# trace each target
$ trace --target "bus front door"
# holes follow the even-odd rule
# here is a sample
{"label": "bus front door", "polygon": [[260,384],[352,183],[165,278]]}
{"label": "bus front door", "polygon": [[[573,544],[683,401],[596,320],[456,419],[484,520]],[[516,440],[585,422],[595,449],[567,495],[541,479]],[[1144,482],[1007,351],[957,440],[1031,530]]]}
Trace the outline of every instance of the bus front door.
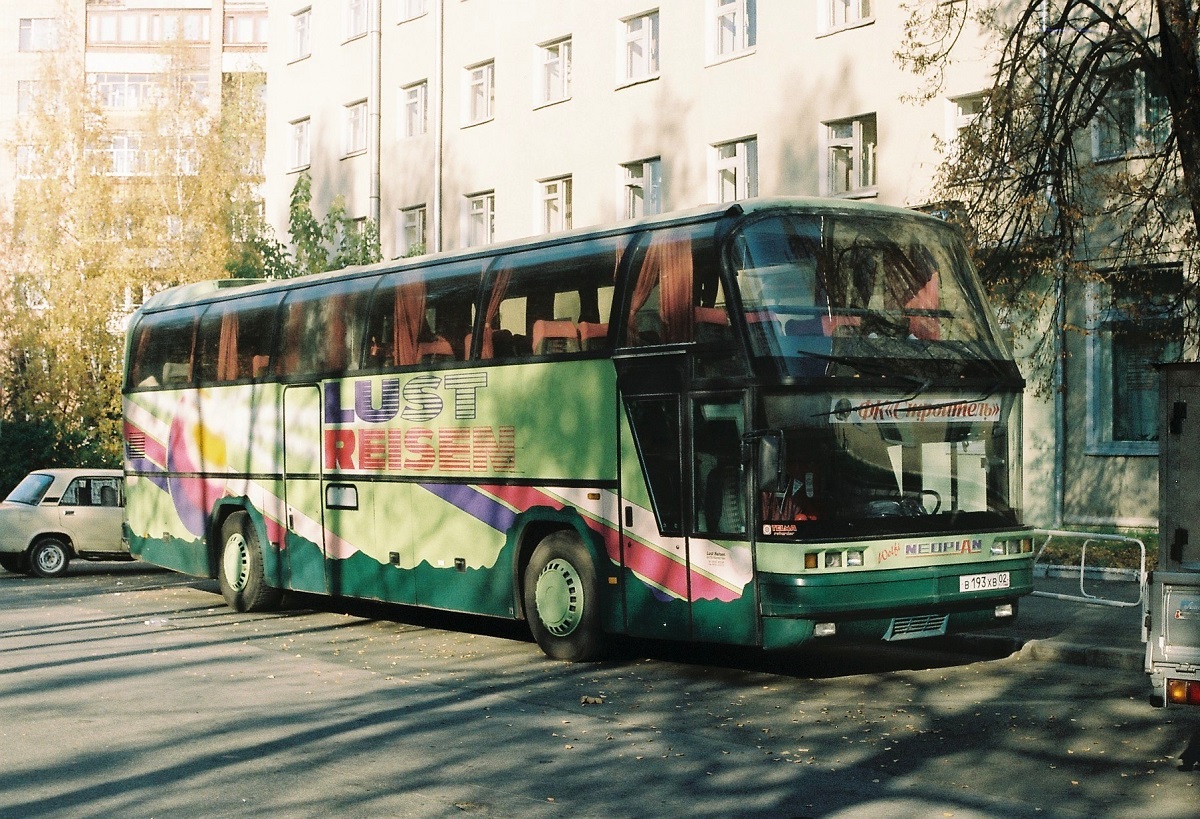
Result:
{"label": "bus front door", "polygon": [[322,404],[320,387],[316,384],[288,386],[283,395],[283,475],[285,508],[286,544],[283,550],[284,584],[289,589],[319,593],[332,592],[326,578],[324,497],[322,474]]}
{"label": "bus front door", "polygon": [[682,371],[685,360],[682,355],[642,356],[619,362],[619,381],[632,440],[622,445],[622,560],[629,579],[624,585],[625,632],[637,636],[688,640],[691,633],[688,542],[685,536],[685,515]]}

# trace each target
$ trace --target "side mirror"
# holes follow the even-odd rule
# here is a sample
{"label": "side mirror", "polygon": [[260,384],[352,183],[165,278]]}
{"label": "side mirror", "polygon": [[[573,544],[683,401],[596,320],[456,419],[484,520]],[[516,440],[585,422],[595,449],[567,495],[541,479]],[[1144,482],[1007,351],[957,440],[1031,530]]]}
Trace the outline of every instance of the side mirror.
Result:
{"label": "side mirror", "polygon": [[787,491],[789,482],[786,470],[786,444],[782,430],[762,430],[748,433],[743,436],[743,461],[755,463],[756,477],[759,490],[781,496]]}

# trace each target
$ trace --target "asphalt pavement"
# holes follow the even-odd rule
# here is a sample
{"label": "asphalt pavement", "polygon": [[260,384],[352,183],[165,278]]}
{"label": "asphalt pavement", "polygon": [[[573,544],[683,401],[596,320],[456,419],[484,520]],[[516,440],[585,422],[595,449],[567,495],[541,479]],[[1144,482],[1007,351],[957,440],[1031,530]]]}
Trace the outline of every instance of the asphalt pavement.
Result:
{"label": "asphalt pavement", "polygon": [[1046,576],[1035,577],[1035,593],[1020,600],[1018,615],[1010,625],[957,638],[978,645],[997,644],[993,648],[1005,648],[1035,660],[1131,670],[1144,669],[1145,646],[1141,638],[1142,607],[1140,586],[1134,574],[1119,578],[1086,576],[1081,584],[1078,569],[1047,567]]}

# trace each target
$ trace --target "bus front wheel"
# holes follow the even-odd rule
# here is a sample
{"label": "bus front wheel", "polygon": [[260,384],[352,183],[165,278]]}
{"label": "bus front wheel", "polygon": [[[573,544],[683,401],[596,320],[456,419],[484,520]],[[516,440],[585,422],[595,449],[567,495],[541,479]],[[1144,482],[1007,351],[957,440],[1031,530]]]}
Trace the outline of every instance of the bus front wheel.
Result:
{"label": "bus front wheel", "polygon": [[596,570],[590,553],[573,532],[561,531],[550,534],[537,545],[525,571],[523,583],[524,605],[530,629],[539,647],[551,658],[575,662],[598,659],[603,653],[603,635],[600,627],[599,586]]}
{"label": "bus front wheel", "polygon": [[265,579],[262,554],[254,527],[247,512],[235,512],[228,517],[222,527],[222,548],[218,571],[221,592],[228,605],[236,611],[243,612],[263,611],[275,608],[281,600],[281,592],[267,584]]}

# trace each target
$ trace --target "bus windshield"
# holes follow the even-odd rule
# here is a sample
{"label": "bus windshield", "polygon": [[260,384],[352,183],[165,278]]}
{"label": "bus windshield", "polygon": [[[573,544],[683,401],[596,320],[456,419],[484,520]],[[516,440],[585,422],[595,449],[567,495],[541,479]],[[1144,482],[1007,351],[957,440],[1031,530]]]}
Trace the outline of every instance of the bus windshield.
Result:
{"label": "bus windshield", "polygon": [[752,356],[760,362],[772,362],[787,376],[879,375],[878,362],[886,360],[893,373],[923,378],[1000,375],[1000,362],[1012,359],[987,310],[963,246],[951,226],[916,218],[895,219],[861,215],[775,212],[745,223],[732,238],[732,259],[750,338]]}

